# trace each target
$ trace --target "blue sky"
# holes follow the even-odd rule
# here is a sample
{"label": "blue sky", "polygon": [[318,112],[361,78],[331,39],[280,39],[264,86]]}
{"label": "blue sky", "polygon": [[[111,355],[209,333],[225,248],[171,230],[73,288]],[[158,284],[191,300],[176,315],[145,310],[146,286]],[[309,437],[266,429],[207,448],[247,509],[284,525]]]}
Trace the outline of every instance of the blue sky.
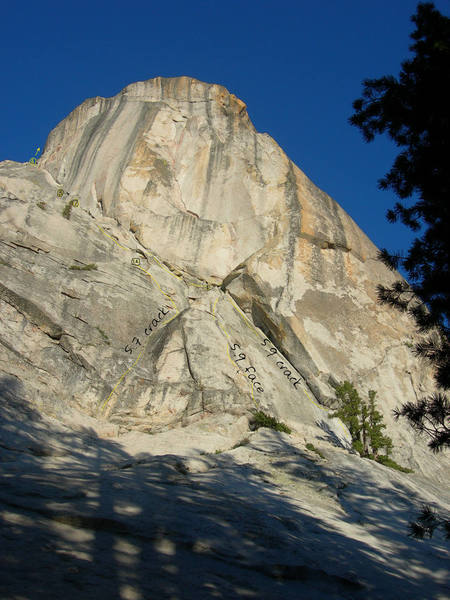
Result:
{"label": "blue sky", "polygon": [[[377,190],[377,181],[389,168],[397,150],[387,139],[367,145],[358,130],[348,124],[352,103],[361,93],[363,78],[399,73],[401,61],[408,57],[409,35],[413,28],[410,18],[417,6],[416,0],[240,0],[173,0],[169,2],[80,0],[76,2],[9,2],[2,15],[3,28],[0,43],[2,53],[0,115],[0,160],[27,161],[44,144],[50,130],[88,96],[113,96],[129,83],[158,76],[191,76],[207,82],[222,84],[246,103],[250,117],[258,131],[269,133],[304,172],[346,210],[377,245],[394,250],[408,247],[411,233],[400,224],[390,225],[385,218],[385,212],[396,200],[394,194]],[[450,0],[437,0],[434,5],[447,16],[450,12]]]}

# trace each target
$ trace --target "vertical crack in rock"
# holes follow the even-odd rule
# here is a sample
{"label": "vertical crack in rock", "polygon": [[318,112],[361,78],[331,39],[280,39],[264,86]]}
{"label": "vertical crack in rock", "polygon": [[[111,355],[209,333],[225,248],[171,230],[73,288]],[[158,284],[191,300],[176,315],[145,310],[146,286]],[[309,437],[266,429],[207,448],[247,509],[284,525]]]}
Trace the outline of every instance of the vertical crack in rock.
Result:
{"label": "vertical crack in rock", "polygon": [[290,292],[291,280],[295,264],[295,257],[297,245],[297,241],[300,235],[301,229],[301,220],[300,213],[301,207],[298,196],[298,189],[293,167],[292,161],[289,161],[289,167],[285,184],[285,201],[288,213],[289,225],[285,266],[286,270],[286,285],[276,303],[275,309],[277,310],[281,301],[286,295],[289,299]]}
{"label": "vertical crack in rock", "polygon": [[204,87],[203,94],[205,102],[205,108],[207,119],[208,125],[210,129],[214,134],[215,132],[214,123],[213,125],[212,118],[211,109],[209,101],[209,93],[211,86],[212,85],[209,85]]}
{"label": "vertical crack in rock", "polygon": [[290,326],[285,319],[281,318],[277,315],[266,305],[261,305],[257,300],[253,299],[252,304],[252,320],[255,326],[262,330],[267,337],[272,341],[278,350],[290,363],[298,372],[311,392],[319,403],[324,404],[329,400],[324,397],[319,388],[315,383],[315,379],[319,374],[319,370],[311,356],[299,338],[295,335]]}
{"label": "vertical crack in rock", "polygon": [[417,402],[419,402],[420,399],[418,394],[417,394],[415,386],[413,376],[412,378],[411,372],[408,372],[409,379],[411,383],[411,387],[413,391]]}
{"label": "vertical crack in rock", "polygon": [[[259,134],[255,131],[253,134],[253,144],[254,166],[257,180],[260,186],[264,186],[265,182],[260,166],[262,159],[260,161],[260,157],[258,153],[258,148],[259,144],[258,139]],[[276,228],[277,224],[275,221],[274,225]]]}
{"label": "vertical crack in rock", "polygon": [[192,370],[190,359],[187,347],[187,338],[183,322],[180,323],[183,342],[183,346],[185,354],[187,367],[190,375],[196,387],[196,389],[199,385],[199,383]]}
{"label": "vertical crack in rock", "polygon": [[208,157],[208,162],[206,176],[206,180],[204,183],[204,188],[201,208],[200,212],[202,216],[205,214],[205,208],[208,204],[210,200],[211,186],[213,177],[215,172],[221,172],[220,168],[222,160],[224,145],[220,140],[214,139],[211,143],[210,151]]}
{"label": "vertical crack in rock", "polygon": [[119,165],[116,165],[116,181],[114,195],[112,201],[111,208],[114,208],[119,197],[121,184],[120,184],[123,173],[131,161],[136,145],[140,140],[139,132],[145,131],[150,131],[157,114],[161,108],[161,103],[141,103],[139,114],[135,119],[135,123],[133,128],[129,135],[127,140],[124,146],[127,150],[121,154],[121,160]]}
{"label": "vertical crack in rock", "polygon": [[94,117],[86,124],[80,140],[75,151],[70,168],[69,178],[65,183],[71,189],[79,173],[83,171],[85,179],[88,179],[94,167],[97,154],[100,148],[102,148],[106,136],[111,128],[111,124],[116,121],[116,116],[120,109],[121,99],[114,113],[110,114],[107,108]]}
{"label": "vertical crack in rock", "polygon": [[[318,188],[309,180],[307,180],[307,189],[310,196],[323,207],[323,211],[332,215],[331,224],[331,228],[320,245],[320,250],[314,247],[315,261],[317,269],[316,275],[319,280],[323,280],[325,276],[324,263],[324,258],[321,250],[329,248],[334,249],[338,248],[345,251],[351,251],[350,244],[347,239],[345,225],[342,219],[338,204],[327,194]],[[343,252],[337,252],[333,254],[334,262],[334,269],[338,280],[345,280],[345,265]]]}
{"label": "vertical crack in rock", "polygon": [[[231,98],[232,97],[228,96],[228,106],[224,109],[226,114],[227,120],[227,135],[226,139],[227,143],[231,145],[233,140],[233,131],[234,113],[231,104]],[[238,128],[240,124],[240,119],[238,119]]]}
{"label": "vertical crack in rock", "polygon": [[189,78],[187,86],[187,92],[188,106],[188,110],[191,115],[192,115],[193,110],[192,103],[192,79]]}
{"label": "vertical crack in rock", "polygon": [[258,177],[259,183],[263,184],[264,183],[262,175],[260,170],[258,152],[258,135],[256,131],[255,131],[253,135],[254,157],[254,162],[255,168],[258,174]]}
{"label": "vertical crack in rock", "polygon": [[[183,422],[187,425],[190,418],[194,417],[197,414],[201,414],[205,412],[205,400],[204,391],[202,383],[198,380],[193,371],[187,345],[187,336],[183,322],[180,323],[183,342],[183,347],[185,354],[187,368],[195,387],[185,407],[183,418]],[[199,393],[200,398],[197,397]]]}

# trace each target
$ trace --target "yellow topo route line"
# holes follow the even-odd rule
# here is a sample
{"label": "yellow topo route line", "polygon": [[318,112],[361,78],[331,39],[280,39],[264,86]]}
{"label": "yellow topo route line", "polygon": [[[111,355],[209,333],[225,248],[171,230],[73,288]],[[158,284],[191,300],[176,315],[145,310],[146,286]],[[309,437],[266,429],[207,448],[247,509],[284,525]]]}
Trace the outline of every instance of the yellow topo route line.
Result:
{"label": "yellow topo route line", "polygon": [[107,233],[105,232],[103,228],[96,223],[95,223],[102,233],[110,239],[117,245],[122,249],[131,251],[132,250],[128,248],[124,246],[123,246],[115,239]]}
{"label": "yellow topo route line", "polygon": [[[139,361],[151,338],[149,338],[132,365],[124,372],[115,385],[100,409],[103,410],[108,403],[111,397],[126,375],[136,366]],[[225,295],[228,301],[244,321],[248,328],[252,330],[260,339],[265,339],[265,336],[251,323],[243,312],[233,299],[229,295]],[[179,312],[175,302],[171,296],[162,290],[160,285],[154,276],[138,265],[137,268],[147,274],[150,278],[157,286],[162,294],[167,297],[174,307],[176,314],[164,323],[166,325],[176,318]],[[151,252],[147,251],[156,263],[166,272],[178,280],[182,278],[173,273],[154,256]],[[213,307],[213,315],[218,325],[230,342],[230,335],[217,319],[216,312],[217,303],[220,297],[218,296]],[[118,241],[104,231],[102,227],[96,224],[100,231],[122,249],[132,252],[131,249],[121,245]],[[314,400],[310,396],[306,389],[306,387],[303,382],[302,389],[311,402],[328,416],[328,412]],[[235,361],[231,357],[229,351],[229,344],[227,344],[227,354],[231,363],[242,373]],[[186,285],[210,289],[210,284],[201,284],[189,283]],[[251,380],[251,389],[252,399],[256,406],[259,406],[254,397],[253,384]],[[344,426],[338,418],[339,424],[345,433]]]}
{"label": "yellow topo route line", "polygon": [[[101,407],[102,412],[108,404],[113,394],[129,372],[134,369],[140,360],[152,336],[150,336],[133,363],[121,376],[104,402]],[[173,299],[170,295],[163,291],[160,285],[154,276],[140,266],[136,265],[138,269],[139,269],[148,275],[152,281],[156,284],[162,294],[167,297],[172,304],[176,312],[175,315],[165,322],[165,326],[172,321],[179,313],[178,307]],[[104,231],[104,229],[96,223],[97,226],[101,232],[118,246],[123,249],[132,252],[134,251],[122,245],[114,238]],[[152,255],[155,261],[165,270],[172,275],[172,273],[167,269]]]}
{"label": "yellow topo route line", "polygon": [[[240,308],[235,302],[232,298],[227,295],[226,296],[227,299],[234,308],[241,316],[248,327],[254,332],[262,339],[266,339],[257,328],[248,320],[246,316]],[[324,412],[325,412],[328,417],[328,412],[320,405],[314,400],[310,396],[306,389],[306,387],[302,381],[303,385],[302,386],[304,392],[310,401],[318,408]],[[342,423],[340,419],[338,419],[338,423],[346,434],[346,432]]]}
{"label": "yellow topo route line", "polygon": [[[219,295],[214,303],[213,310],[213,315],[217,323],[220,328],[224,333],[230,343],[230,335],[226,330],[221,324],[217,318],[216,313],[216,309],[217,303],[220,297]],[[239,373],[243,374],[239,368],[237,364],[231,357],[229,351],[230,344],[227,342],[227,354],[230,361],[238,370]],[[258,402],[254,399],[253,383],[253,379],[251,382],[251,388],[252,400],[258,408]]]}
{"label": "yellow topo route line", "polygon": [[[151,338],[149,338],[141,350],[138,356],[131,366],[123,373],[102,405],[101,410],[103,411],[108,404],[112,396],[121,383],[129,372],[134,369],[140,360]],[[137,265],[138,268],[149,276],[152,281],[156,284],[162,294],[166,296],[175,308],[176,314],[164,323],[166,325],[178,315],[179,311],[172,297],[161,289],[161,287],[156,278],[143,268]],[[149,250],[148,253],[158,265],[159,267],[178,280],[182,278],[173,273],[155,257]],[[100,231],[122,249],[130,251],[132,250],[122,245],[115,239],[104,231],[102,227],[96,224]],[[218,325],[224,333],[229,341],[230,335],[217,319],[215,312],[219,295],[214,304],[213,315]],[[259,336],[261,334],[250,324],[237,306],[232,302],[233,307],[242,314],[247,325],[251,327]],[[229,344],[227,344],[227,354],[232,365],[238,368],[239,373],[242,373],[238,366],[231,357],[229,351]],[[188,283],[187,285],[203,288],[210,289],[210,284],[202,284]],[[253,382],[251,380],[251,391],[252,399],[256,406],[259,406],[254,397]]]}
{"label": "yellow topo route line", "polygon": [[143,347],[137,358],[131,366],[124,372],[115,385],[105,401],[104,402],[101,407],[102,412],[103,411],[108,403],[111,397],[117,388],[125,377],[136,365],[139,361],[141,357],[142,354],[146,348],[150,339],[151,338],[149,338],[146,343]]}

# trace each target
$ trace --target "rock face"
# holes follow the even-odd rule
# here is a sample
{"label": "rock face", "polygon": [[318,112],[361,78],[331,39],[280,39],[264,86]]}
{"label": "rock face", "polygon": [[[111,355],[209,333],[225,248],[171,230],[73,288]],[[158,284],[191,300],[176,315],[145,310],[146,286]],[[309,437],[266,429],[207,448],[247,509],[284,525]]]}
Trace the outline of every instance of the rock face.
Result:
{"label": "rock face", "polygon": [[[37,166],[6,161],[0,164],[0,345],[1,393],[11,424],[29,422],[30,434],[20,433],[16,424],[2,430],[7,466],[13,473],[26,455],[38,482],[52,468],[57,486],[65,487],[63,471],[71,463],[87,488],[97,476],[93,448],[103,448],[117,469],[133,468],[150,456],[168,456],[160,474],[182,479],[190,469],[209,473],[215,467],[231,496],[249,468],[273,478],[276,452],[296,455],[307,440],[320,440],[330,462],[328,475],[316,468],[310,477],[324,486],[287,485],[295,477],[294,458],[283,466],[272,484],[305,506],[329,506],[333,495],[334,524],[347,511],[336,490],[352,469],[377,485],[386,485],[400,508],[408,496],[444,505],[428,476],[444,482],[449,470],[448,458],[433,456],[406,424],[392,421],[391,409],[432,390],[431,372],[409,350],[415,331],[408,318],[376,303],[376,284],[389,284],[397,277],[376,260],[376,248],[338,204],[316,187],[289,159],[270,136],[256,132],[241,101],[221,87],[184,77],[169,79],[158,78],[129,85],[115,97],[87,99],[52,131]],[[393,458],[415,470],[416,475],[394,474],[351,453],[348,430],[326,410],[333,405],[334,382],[350,379],[364,393],[374,388],[394,446]],[[351,597],[331,594],[332,586],[364,598],[374,582],[358,587],[351,577],[337,583],[337,566],[327,573],[287,563],[277,575],[276,550],[271,558],[274,578],[323,580],[320,597]],[[248,416],[256,406],[288,423],[294,431],[290,450],[279,436],[273,439],[248,432]],[[249,451],[238,448],[214,465],[201,454],[230,449],[248,435],[254,441]],[[264,561],[247,547],[244,562],[260,574],[254,590],[265,589]],[[80,515],[66,526],[96,529],[82,500],[69,510]],[[122,527],[135,531],[138,522],[117,525],[112,507],[96,516],[111,524],[111,535]],[[58,511],[24,503],[20,510],[37,512],[50,521]],[[120,486],[121,476],[105,475],[105,488]],[[251,526],[274,536],[274,528],[256,521]],[[161,529],[147,544],[167,544]],[[214,597],[212,582],[210,590],[200,589],[192,597]],[[260,462],[261,452],[274,453],[274,463]],[[407,591],[409,596],[419,598],[428,585]],[[86,457],[70,448],[71,435],[77,448],[86,445]],[[131,584],[130,591],[114,597],[141,598]],[[375,528],[363,543],[377,547]],[[236,482],[229,482],[225,473],[233,463]],[[153,484],[132,479],[141,492]],[[221,597],[239,597],[238,586]],[[360,502],[348,510],[364,513]],[[376,522],[366,511],[361,521]],[[68,442],[57,448],[58,435]],[[275,583],[269,597],[278,598]],[[302,589],[292,585],[292,598]],[[128,503],[126,492],[116,501]],[[196,546],[191,539],[183,553]],[[364,564],[369,582],[370,561]],[[422,569],[434,569],[431,559]],[[349,539],[363,535],[352,530]],[[292,535],[287,530],[276,539]]]}

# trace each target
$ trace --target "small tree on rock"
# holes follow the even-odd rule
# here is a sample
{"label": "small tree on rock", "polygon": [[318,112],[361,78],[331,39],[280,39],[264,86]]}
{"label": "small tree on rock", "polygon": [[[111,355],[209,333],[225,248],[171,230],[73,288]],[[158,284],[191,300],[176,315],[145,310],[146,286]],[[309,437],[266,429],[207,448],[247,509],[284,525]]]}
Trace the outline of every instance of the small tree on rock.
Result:
{"label": "small tree on rock", "polygon": [[[361,430],[360,418],[361,412],[361,399],[357,391],[354,387],[351,382],[345,381],[342,384],[336,387],[336,396],[340,403],[339,408],[330,416],[339,418],[345,423],[349,430],[352,440],[353,447],[355,447],[355,443],[359,442],[361,444],[360,436]],[[358,451],[359,451],[359,448],[354,448]]]}
{"label": "small tree on rock", "polygon": [[383,415],[376,409],[375,399],[376,393],[373,389],[368,392],[369,398],[369,403],[367,409],[368,415],[367,432],[370,438],[370,446],[375,460],[378,456],[380,448],[384,448],[388,457],[392,449],[392,440],[387,436],[383,435],[382,430],[386,428],[386,426],[383,422]]}
{"label": "small tree on rock", "polygon": [[[366,456],[369,454],[369,450],[368,445],[369,441],[368,437],[369,429],[369,419],[370,417],[369,408],[363,399],[361,402],[361,430],[362,440],[361,451],[355,447],[359,451],[361,455]],[[370,397],[370,391],[369,394]]]}
{"label": "small tree on rock", "polygon": [[392,439],[384,435],[382,431],[386,426],[383,422],[383,417],[376,407],[375,401],[376,391],[370,390],[368,394],[369,398],[368,403],[361,399],[357,391],[351,382],[345,381],[342,384],[336,387],[336,396],[340,403],[340,407],[330,416],[340,418],[347,426],[351,434],[353,448],[362,456],[377,459],[380,449],[385,448],[387,457],[392,449]]}

